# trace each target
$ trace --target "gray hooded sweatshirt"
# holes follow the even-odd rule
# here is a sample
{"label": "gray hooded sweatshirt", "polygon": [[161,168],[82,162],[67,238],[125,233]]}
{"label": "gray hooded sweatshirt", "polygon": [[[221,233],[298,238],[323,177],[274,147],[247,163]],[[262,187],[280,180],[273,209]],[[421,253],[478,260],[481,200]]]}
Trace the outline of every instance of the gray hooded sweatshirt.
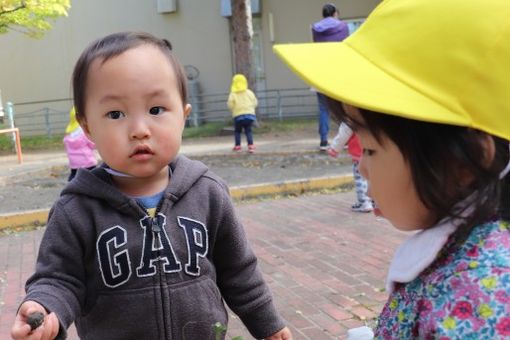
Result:
{"label": "gray hooded sweatshirt", "polygon": [[153,219],[145,211],[135,200],[124,195],[112,185],[111,178],[101,167],[91,171],[80,169],[75,179],[69,183],[51,210],[47,227],[41,242],[35,273],[27,280],[25,300],[36,301],[58,316],[61,326],[60,337],[65,337],[65,331],[74,320],[80,339],[214,339],[212,325],[219,321],[226,326],[228,318],[224,302],[237,314],[254,337],[263,338],[276,332],[285,326],[272,301],[272,296],[257,266],[257,260],[249,245],[241,223],[233,208],[226,184],[202,163],[179,156],[170,166],[173,173]]}

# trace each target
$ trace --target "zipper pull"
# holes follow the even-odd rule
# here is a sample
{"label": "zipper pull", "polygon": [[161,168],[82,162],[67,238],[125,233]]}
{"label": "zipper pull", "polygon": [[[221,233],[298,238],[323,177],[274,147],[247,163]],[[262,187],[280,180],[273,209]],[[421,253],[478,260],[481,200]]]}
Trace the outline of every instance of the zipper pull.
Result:
{"label": "zipper pull", "polygon": [[158,218],[156,217],[152,218],[151,219],[151,225],[152,231],[157,233],[161,232],[161,227],[158,222]]}

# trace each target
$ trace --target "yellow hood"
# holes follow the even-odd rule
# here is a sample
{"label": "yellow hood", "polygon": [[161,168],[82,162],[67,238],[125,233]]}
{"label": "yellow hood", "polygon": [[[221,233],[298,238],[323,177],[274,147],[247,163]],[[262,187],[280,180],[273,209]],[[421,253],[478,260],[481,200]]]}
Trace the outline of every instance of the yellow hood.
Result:
{"label": "yellow hood", "polygon": [[232,80],[231,91],[232,92],[240,92],[244,91],[248,89],[248,85],[247,80],[245,76],[241,74],[235,74]]}
{"label": "yellow hood", "polygon": [[80,128],[80,126],[76,119],[76,117],[75,108],[73,107],[70,112],[69,115],[69,122],[66,128],[65,133],[68,134],[79,128]]}

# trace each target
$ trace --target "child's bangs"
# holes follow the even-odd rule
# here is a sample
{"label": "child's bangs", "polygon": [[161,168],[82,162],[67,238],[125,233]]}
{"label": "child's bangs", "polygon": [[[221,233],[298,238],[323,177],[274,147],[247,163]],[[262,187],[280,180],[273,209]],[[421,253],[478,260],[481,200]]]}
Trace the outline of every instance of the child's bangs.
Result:
{"label": "child's bangs", "polygon": [[344,109],[342,102],[336,100],[326,96],[329,110],[332,117],[338,124],[342,122],[348,125],[355,133],[361,129],[366,129],[367,127],[365,123],[349,115]]}

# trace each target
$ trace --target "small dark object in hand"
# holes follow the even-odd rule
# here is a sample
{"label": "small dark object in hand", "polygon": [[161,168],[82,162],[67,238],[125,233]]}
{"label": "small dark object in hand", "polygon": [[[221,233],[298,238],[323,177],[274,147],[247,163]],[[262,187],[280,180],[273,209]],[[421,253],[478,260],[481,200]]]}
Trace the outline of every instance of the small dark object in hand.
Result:
{"label": "small dark object in hand", "polygon": [[33,330],[39,327],[43,322],[44,318],[44,314],[41,312],[32,312],[27,318],[27,323],[30,325],[31,329],[32,330]]}

